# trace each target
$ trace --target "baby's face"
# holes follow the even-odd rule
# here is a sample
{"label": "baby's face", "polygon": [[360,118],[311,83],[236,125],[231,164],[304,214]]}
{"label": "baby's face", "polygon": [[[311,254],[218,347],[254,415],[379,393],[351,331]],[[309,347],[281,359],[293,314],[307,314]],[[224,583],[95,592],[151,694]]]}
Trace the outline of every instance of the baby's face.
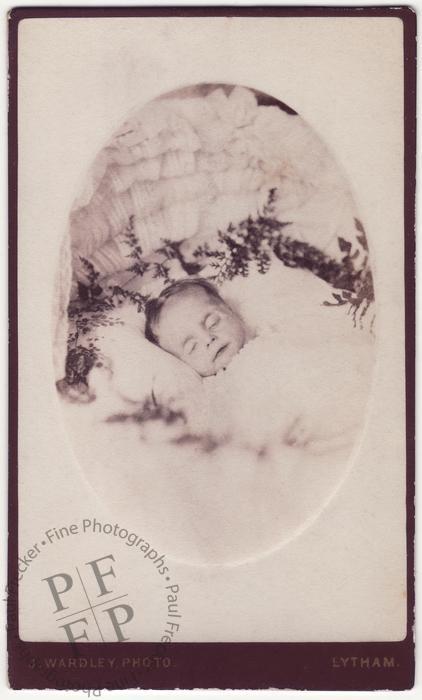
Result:
{"label": "baby's face", "polygon": [[243,346],[246,339],[245,327],[241,319],[223,302],[210,296],[205,289],[198,287],[189,289],[168,299],[162,309],[158,321],[154,329],[161,347],[182,360],[202,376],[214,375],[219,370],[226,367]]}

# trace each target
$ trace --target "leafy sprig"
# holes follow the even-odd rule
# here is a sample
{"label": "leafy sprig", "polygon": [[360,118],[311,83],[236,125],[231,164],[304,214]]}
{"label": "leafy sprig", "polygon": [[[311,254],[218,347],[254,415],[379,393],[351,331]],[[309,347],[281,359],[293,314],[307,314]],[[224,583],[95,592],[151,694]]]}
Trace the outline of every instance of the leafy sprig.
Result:
{"label": "leafy sprig", "polygon": [[[198,246],[188,260],[182,251],[183,240],[174,241],[163,239],[162,246],[155,251],[162,259],[151,261],[145,259],[135,229],[135,218],[131,215],[121,235],[128,249],[127,257],[130,263],[125,270],[142,279],[148,271],[155,278],[160,278],[166,286],[174,281],[170,275],[171,262],[177,260],[187,275],[198,275],[208,264],[213,271],[208,277],[218,285],[237,276],[247,277],[254,267],[261,274],[267,274],[276,256],[287,267],[306,269],[330,284],[336,291],[332,293],[332,299],[324,302],[326,306],[348,305],[355,324],[363,319],[374,300],[373,280],[368,260],[368,245],[364,228],[359,220],[355,218],[356,238],[360,246],[354,249],[351,242],[340,236],[337,240],[342,258],[338,260],[305,241],[293,239],[289,234],[290,223],[277,220],[275,208],[278,192],[274,187],[269,193],[266,203],[256,217],[250,216],[237,224],[230,223],[225,231],[218,231],[216,244],[212,246],[208,243]],[[119,319],[111,318],[108,312],[119,307],[126,300],[133,304],[139,312],[143,312],[150,295],[130,290],[118,285],[111,285],[105,288],[100,283],[100,274],[88,259],[80,257],[86,272],[87,284],[78,283],[78,298],[69,305],[69,316],[75,329],[69,334],[66,367],[66,380],[71,384],[87,384],[87,378],[92,367],[102,359],[97,344],[98,338],[90,339],[89,344],[79,342],[97,327],[122,323]]]}

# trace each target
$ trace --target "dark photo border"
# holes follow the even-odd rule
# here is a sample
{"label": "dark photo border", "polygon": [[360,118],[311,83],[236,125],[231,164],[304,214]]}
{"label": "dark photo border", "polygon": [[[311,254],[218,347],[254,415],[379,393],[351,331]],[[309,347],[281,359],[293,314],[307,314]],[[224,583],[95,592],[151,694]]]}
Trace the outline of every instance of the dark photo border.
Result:
{"label": "dark photo border", "polygon": [[[415,400],[415,181],[416,159],[416,14],[409,6],[339,7],[180,7],[38,7],[14,8],[9,15],[9,257],[9,314],[10,318],[9,391],[9,497],[8,619],[9,682],[13,689],[106,689],[131,688],[158,689],[243,689],[372,690],[404,690],[414,686],[414,554]],[[403,278],[405,286],[406,375],[407,543],[407,633],[405,639],[397,642],[309,643],[173,643],[165,648],[159,643],[60,643],[26,642],[19,639],[18,624],[18,306],[17,284],[18,198],[18,29],[20,21],[31,18],[190,17],[397,17],[403,22],[404,82],[404,222],[405,242]],[[169,667],[131,669],[127,672],[93,667],[92,659],[113,657],[117,660],[127,656],[171,658]],[[338,669],[333,661],[334,657],[394,659],[394,667],[366,668],[357,662]],[[86,659],[86,668],[46,669],[41,661],[46,657]]]}

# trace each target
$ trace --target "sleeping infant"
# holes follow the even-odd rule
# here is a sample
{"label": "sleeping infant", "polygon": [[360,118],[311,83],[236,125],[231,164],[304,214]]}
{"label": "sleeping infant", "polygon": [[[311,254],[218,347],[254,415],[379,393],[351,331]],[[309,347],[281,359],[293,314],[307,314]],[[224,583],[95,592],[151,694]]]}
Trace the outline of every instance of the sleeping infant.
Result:
{"label": "sleeping infant", "polygon": [[322,333],[313,341],[303,343],[288,332],[251,332],[241,317],[221,297],[215,287],[206,280],[188,278],[172,284],[147,305],[145,335],[149,340],[193,368],[201,377],[207,378],[200,395],[190,393],[186,405],[190,426],[200,431],[209,430],[222,437],[234,424],[246,443],[270,440],[276,435],[286,445],[308,449],[317,453],[339,448],[351,438],[361,420],[368,376],[366,359],[368,352],[359,339],[355,346],[348,334],[327,345]]}
{"label": "sleeping infant", "polygon": [[228,305],[220,296],[216,288],[204,279],[187,278],[180,280],[165,288],[158,298],[147,303],[145,334],[146,338],[187,364],[203,377],[210,376],[225,368],[248,340],[248,334],[244,322]]}

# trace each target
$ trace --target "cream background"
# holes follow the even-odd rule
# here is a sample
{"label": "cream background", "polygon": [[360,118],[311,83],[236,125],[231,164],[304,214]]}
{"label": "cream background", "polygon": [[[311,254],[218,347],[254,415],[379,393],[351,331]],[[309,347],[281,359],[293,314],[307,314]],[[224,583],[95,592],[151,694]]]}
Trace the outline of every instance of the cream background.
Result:
{"label": "cream background", "polygon": [[[243,566],[210,570],[172,565],[172,571],[183,588],[184,626],[179,641],[237,641],[390,640],[405,637],[405,517],[402,244],[402,28],[400,20],[364,18],[296,19],[197,18],[191,19],[24,20],[19,27],[19,259],[20,445],[20,544],[23,552],[49,527],[64,525],[92,514],[107,521],[107,515],[75,462],[53,386],[50,332],[50,301],[60,236],[66,229],[66,216],[91,159],[131,108],[180,85],[219,81],[250,85],[281,99],[300,113],[329,146],[349,178],[369,235],[378,304],[379,360],[366,433],[347,480],[317,521],[297,538],[271,556]],[[25,639],[48,639],[30,603],[35,579],[28,573],[21,590],[21,636]],[[39,561],[41,578],[48,560]],[[60,559],[57,548],[50,552]]]}

